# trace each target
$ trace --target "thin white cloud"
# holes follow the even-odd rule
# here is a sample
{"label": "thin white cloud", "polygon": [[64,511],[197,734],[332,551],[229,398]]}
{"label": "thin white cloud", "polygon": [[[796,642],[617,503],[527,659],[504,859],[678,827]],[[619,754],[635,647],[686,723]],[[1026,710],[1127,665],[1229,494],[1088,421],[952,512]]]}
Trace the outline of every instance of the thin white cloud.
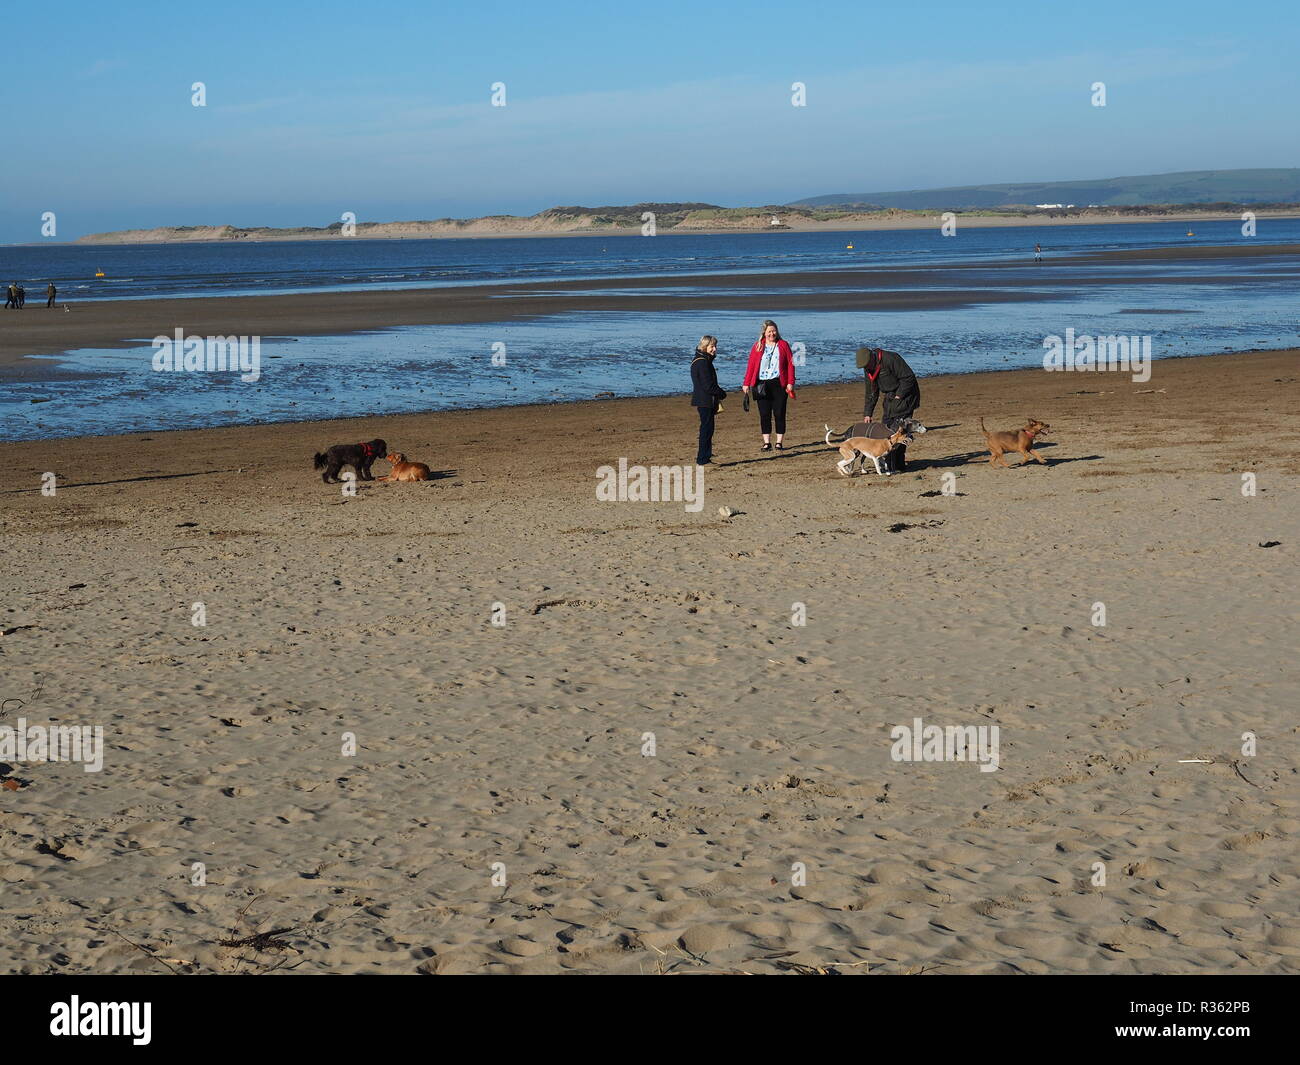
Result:
{"label": "thin white cloud", "polygon": [[[437,215],[449,201],[473,199],[489,210],[509,211],[524,203],[585,203],[684,198],[733,203],[775,202],[832,192],[1139,173],[1162,169],[1171,147],[1136,116],[1177,78],[1209,83],[1243,59],[1230,45],[1199,49],[1134,48],[1127,51],[1038,56],[1022,61],[959,62],[939,48],[932,59],[845,70],[765,67],[762,73],[669,84],[648,89],[531,96],[506,75],[508,107],[492,108],[486,81],[479,98],[450,104],[419,97],[359,93],[342,88],[212,106],[214,122],[195,126],[205,161],[205,192],[216,186],[229,202],[285,199],[355,208],[363,200],[422,205],[401,212],[409,217]],[[147,184],[158,191],[193,187],[192,158],[167,152],[150,170]],[[1106,81],[1112,101],[1104,119],[1087,103],[1091,82]],[[806,82],[808,107],[791,107],[791,84]]]}
{"label": "thin white cloud", "polygon": [[99,58],[87,68],[80,73],[79,77],[83,79],[90,79],[112,71],[126,67],[126,61],[119,58]]}
{"label": "thin white cloud", "polygon": [[215,113],[227,115],[251,114],[271,110],[277,110],[286,111],[301,103],[308,98],[301,94],[269,98],[241,103],[212,105],[212,109]]}

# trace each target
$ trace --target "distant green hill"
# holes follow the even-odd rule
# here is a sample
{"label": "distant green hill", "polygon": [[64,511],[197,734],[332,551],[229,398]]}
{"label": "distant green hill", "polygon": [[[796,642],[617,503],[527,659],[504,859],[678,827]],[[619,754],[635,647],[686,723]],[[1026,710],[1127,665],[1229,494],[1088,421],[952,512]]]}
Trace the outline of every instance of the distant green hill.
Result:
{"label": "distant green hill", "polygon": [[1197,171],[1093,180],[965,186],[924,190],[825,195],[796,201],[791,207],[865,207],[909,209],[964,209],[1046,204],[1118,206],[1157,204],[1236,203],[1291,203],[1300,201],[1300,168]]}

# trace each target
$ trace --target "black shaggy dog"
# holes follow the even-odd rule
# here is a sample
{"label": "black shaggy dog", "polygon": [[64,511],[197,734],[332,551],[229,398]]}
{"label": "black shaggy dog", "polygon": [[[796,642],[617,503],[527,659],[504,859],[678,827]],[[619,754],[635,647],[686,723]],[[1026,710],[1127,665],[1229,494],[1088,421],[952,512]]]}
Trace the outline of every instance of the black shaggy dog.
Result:
{"label": "black shaggy dog", "polygon": [[365,443],[336,445],[330,447],[323,453],[316,453],[314,457],[314,468],[318,470],[325,469],[322,479],[325,483],[336,483],[342,479],[338,475],[343,465],[353,465],[359,480],[368,481],[374,480],[370,467],[375,460],[387,456],[386,442],[380,438]]}

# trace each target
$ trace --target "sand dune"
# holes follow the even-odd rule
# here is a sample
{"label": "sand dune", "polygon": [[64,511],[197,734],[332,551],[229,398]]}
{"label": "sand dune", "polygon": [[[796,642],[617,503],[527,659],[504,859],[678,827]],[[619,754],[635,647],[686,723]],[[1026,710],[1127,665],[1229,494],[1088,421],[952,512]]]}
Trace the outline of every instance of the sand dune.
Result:
{"label": "sand dune", "polygon": [[[590,209],[554,208],[529,217],[497,215],[465,219],[355,223],[355,229],[345,234],[339,224],[327,227],[238,227],[231,225],[167,226],[89,234],[78,239],[77,244],[100,245],[372,239],[502,238],[640,235],[643,220],[642,207],[662,211],[661,232],[705,234],[772,232],[772,218],[778,218],[778,229],[808,232],[856,232],[937,229],[947,220],[944,212],[891,209],[867,212],[787,207],[687,210],[687,205],[641,205],[608,209],[609,215],[602,219]],[[1122,223],[1240,221],[1241,208],[1169,206],[1127,209],[1115,207],[1081,208],[1069,212],[1014,209],[999,213],[983,213],[978,209],[957,209],[963,228],[1117,224]],[[1259,219],[1297,217],[1296,208],[1254,208]]]}
{"label": "sand dune", "polygon": [[[838,477],[820,426],[854,419],[860,385],[803,390],[793,408],[789,453],[760,456],[753,422],[728,404],[700,513],[676,503],[600,503],[593,492],[599,464],[690,462],[694,412],[679,398],[2,445],[4,561],[3,718],[104,725],[108,748],[100,774],[67,764],[9,764],[17,790],[0,789],[1,956],[9,972],[239,972],[605,972],[1138,973],[1300,972],[1296,674],[1296,351],[1157,362],[1146,385],[1119,375],[1024,372],[927,379],[914,471],[892,479]],[[440,474],[427,485],[367,484],[348,499],[309,469],[313,450],[377,435]],[[999,726],[1000,766],[891,760],[891,728],[918,718],[941,725]],[[1009,428],[1030,413],[1053,423],[1050,467],[994,471],[984,464],[977,418]],[[1242,497],[1242,471],[1257,473],[1258,495]],[[44,471],[59,476],[55,497],[38,492]],[[1259,736],[1256,756],[1241,754],[1243,732]]]}

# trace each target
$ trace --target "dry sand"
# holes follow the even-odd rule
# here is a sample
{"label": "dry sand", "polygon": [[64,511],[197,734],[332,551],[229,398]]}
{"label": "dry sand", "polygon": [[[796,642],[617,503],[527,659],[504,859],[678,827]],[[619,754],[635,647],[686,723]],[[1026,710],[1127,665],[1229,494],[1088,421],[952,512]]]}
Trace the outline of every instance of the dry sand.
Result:
{"label": "dry sand", "polygon": [[[846,973],[1300,973],[1296,631],[1297,351],[1157,362],[1146,385],[1120,375],[1020,372],[926,379],[914,473],[841,479],[820,439],[822,422],[846,424],[860,408],[860,384],[804,390],[793,406],[789,452],[759,456],[754,421],[728,402],[701,514],[674,504],[596,502],[597,465],[690,462],[695,419],[685,397],[0,445],[8,475],[3,497],[3,689],[4,719],[104,725],[109,745],[101,774],[67,764],[11,765],[19,790],[0,789],[1,957],[9,972],[257,971],[280,965],[301,972],[769,972],[833,966]],[[428,485],[366,484],[349,500],[309,468],[317,448],[378,435],[441,474]],[[1001,766],[890,760],[890,727],[912,721],[1000,726]],[[1051,466],[997,471],[983,463],[977,417],[1004,428],[1031,414],[1052,422]],[[283,928],[261,946],[219,943]],[[58,473],[57,495],[36,492],[43,472]],[[1242,497],[1242,471],[1257,473],[1258,495]],[[1258,734],[1258,755],[1241,755],[1245,731]],[[206,605],[206,628],[190,624],[194,603]]]}

